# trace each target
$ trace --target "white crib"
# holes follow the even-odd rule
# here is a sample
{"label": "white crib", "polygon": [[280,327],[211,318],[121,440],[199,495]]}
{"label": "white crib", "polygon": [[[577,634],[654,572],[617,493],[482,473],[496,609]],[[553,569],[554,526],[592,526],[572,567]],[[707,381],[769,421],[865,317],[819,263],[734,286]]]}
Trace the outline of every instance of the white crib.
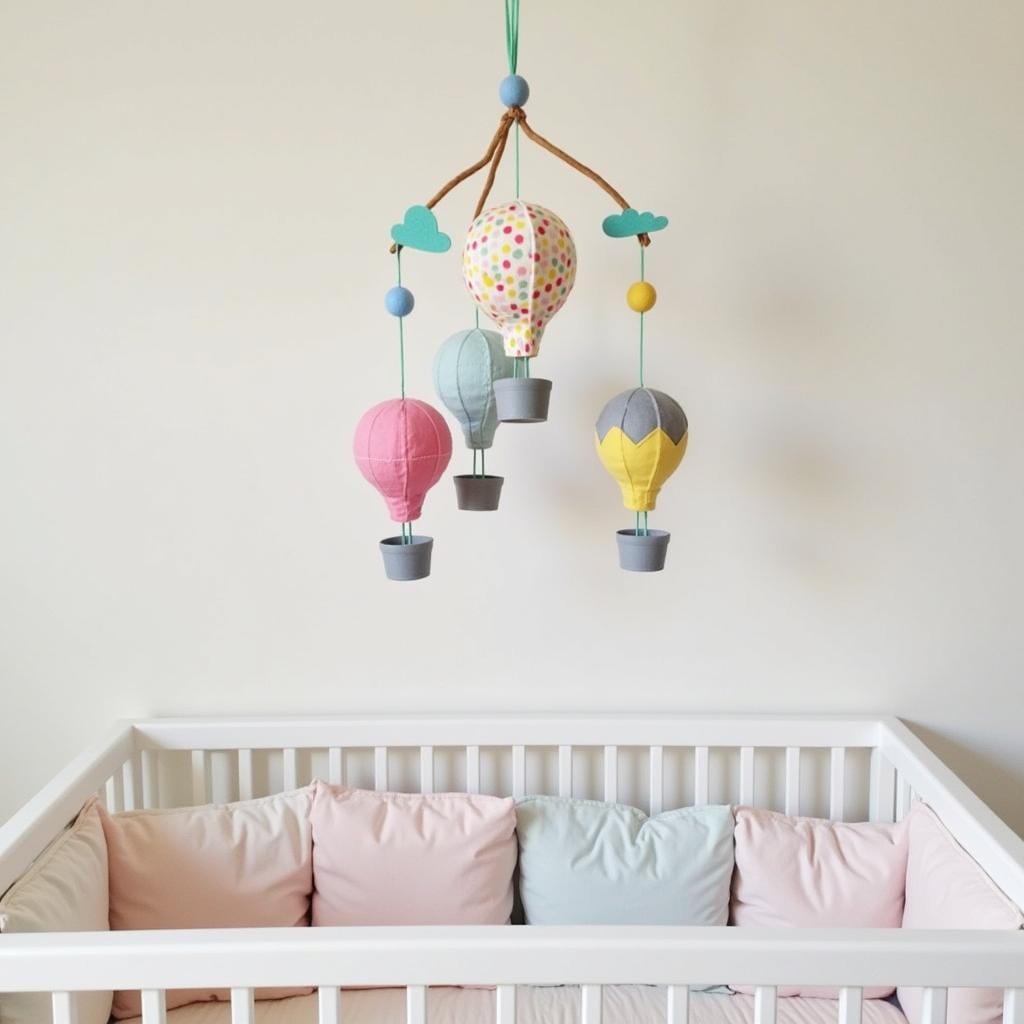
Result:
{"label": "white crib", "polygon": [[[302,785],[315,775],[353,785],[432,792],[447,789],[518,796],[546,792],[627,801],[652,811],[708,802],[734,802],[843,819],[900,820],[916,796],[928,802],[956,838],[1012,900],[1024,907],[1024,843],[898,720],[840,716],[550,715],[164,719],[122,723],[102,742],[75,760],[0,830],[0,893],[9,888],[94,792],[113,810],[243,799]],[[926,987],[921,1024],[944,1024],[948,987],[1004,988],[1004,1024],[1024,1024],[1024,932],[648,927],[413,927],[405,928],[313,928],[5,935],[0,943],[0,991],[52,991],[55,1024],[75,1024],[75,990],[140,989],[145,1024],[164,1024],[167,988],[230,987],[232,1024],[253,1024],[256,986],[319,986],[319,1024],[339,1024],[343,1017],[342,987],[405,986],[407,1024],[425,1024],[429,985],[496,985],[496,1024],[515,1024],[517,984],[581,985],[581,1024],[600,1024],[605,984],[667,985],[666,1024],[687,1024],[690,985],[724,977],[756,986],[754,1024],[776,1024],[776,986],[792,983],[841,986],[837,1024],[860,1024],[864,986],[898,984]]]}

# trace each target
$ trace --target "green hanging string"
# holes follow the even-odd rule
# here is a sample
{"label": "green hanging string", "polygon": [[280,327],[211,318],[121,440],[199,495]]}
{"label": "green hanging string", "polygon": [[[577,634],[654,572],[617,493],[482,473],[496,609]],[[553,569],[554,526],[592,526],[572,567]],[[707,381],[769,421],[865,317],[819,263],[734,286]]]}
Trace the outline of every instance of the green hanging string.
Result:
{"label": "green hanging string", "polygon": [[505,0],[505,31],[509,73],[515,75],[517,68],[520,0]]}
{"label": "green hanging string", "polygon": [[486,477],[486,466],[485,449],[480,449],[481,463],[481,471],[480,473],[481,477]]}
{"label": "green hanging string", "polygon": [[[640,316],[639,339],[639,381],[640,387],[644,387],[644,318],[645,314],[641,311]],[[636,522],[635,535],[644,536],[649,536],[648,519],[648,513],[643,511],[643,526],[641,532],[641,514],[638,510],[636,514]],[[645,248],[640,245],[640,280],[645,281]]]}
{"label": "green hanging string", "polygon": [[[644,319],[645,315],[642,311],[640,315],[639,338],[639,381],[640,387],[644,387],[644,360],[645,356],[644,335]],[[645,251],[643,246],[640,246],[640,280],[645,281]]]}
{"label": "green hanging string", "polygon": [[[405,399],[405,367],[404,344],[404,317],[398,317],[399,344],[400,382],[401,398]],[[397,283],[400,287],[402,282],[401,267],[401,247],[397,247],[396,252]]]}

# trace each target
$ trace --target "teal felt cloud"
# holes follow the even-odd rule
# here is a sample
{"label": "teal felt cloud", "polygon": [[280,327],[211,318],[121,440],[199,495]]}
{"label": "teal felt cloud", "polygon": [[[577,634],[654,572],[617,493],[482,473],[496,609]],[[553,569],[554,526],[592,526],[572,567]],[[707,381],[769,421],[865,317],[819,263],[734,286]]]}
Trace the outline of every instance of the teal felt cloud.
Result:
{"label": "teal felt cloud", "polygon": [[447,251],[452,245],[450,236],[439,231],[436,218],[430,209],[421,205],[414,205],[406,211],[403,222],[392,226],[391,235],[394,242],[402,246],[432,253],[442,253]]}
{"label": "teal felt cloud", "polygon": [[651,233],[664,229],[668,224],[668,218],[664,216],[656,216],[650,212],[639,212],[630,207],[618,214],[610,215],[604,219],[602,225],[604,233],[610,237],[618,238]]}

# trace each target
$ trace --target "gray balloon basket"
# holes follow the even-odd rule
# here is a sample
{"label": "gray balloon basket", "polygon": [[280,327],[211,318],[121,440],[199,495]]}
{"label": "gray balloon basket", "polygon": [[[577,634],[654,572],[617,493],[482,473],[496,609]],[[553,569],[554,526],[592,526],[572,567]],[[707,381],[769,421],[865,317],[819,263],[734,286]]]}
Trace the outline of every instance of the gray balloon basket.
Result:
{"label": "gray balloon basket", "polygon": [[664,569],[670,536],[669,531],[657,530],[637,531],[633,529],[618,530],[616,536],[618,547],[620,568],[627,571],[646,572],[656,572]]}
{"label": "gray balloon basket", "polygon": [[552,381],[541,378],[499,378],[493,383],[497,417],[499,421],[513,423],[533,423],[547,421]]}
{"label": "gray balloon basket", "polygon": [[430,576],[433,538],[428,536],[413,535],[410,542],[403,543],[402,536],[394,536],[383,539],[379,545],[383,559],[387,579],[398,581],[412,581]]}
{"label": "gray balloon basket", "polygon": [[455,486],[458,509],[470,511],[496,511],[499,506],[500,496],[504,478],[500,476],[475,476],[467,474],[453,476]]}

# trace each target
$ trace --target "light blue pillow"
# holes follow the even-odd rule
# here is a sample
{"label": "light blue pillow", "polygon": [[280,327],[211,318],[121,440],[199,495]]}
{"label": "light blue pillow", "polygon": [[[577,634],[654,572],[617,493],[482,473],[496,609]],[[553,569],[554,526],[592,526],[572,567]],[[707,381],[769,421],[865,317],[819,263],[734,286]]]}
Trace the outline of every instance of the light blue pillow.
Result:
{"label": "light blue pillow", "polygon": [[642,924],[673,925],[727,925],[734,856],[733,842],[734,820],[730,806],[707,806],[669,811],[651,818],[635,807],[575,799],[541,796],[525,798],[517,804],[520,892],[527,925]]}

